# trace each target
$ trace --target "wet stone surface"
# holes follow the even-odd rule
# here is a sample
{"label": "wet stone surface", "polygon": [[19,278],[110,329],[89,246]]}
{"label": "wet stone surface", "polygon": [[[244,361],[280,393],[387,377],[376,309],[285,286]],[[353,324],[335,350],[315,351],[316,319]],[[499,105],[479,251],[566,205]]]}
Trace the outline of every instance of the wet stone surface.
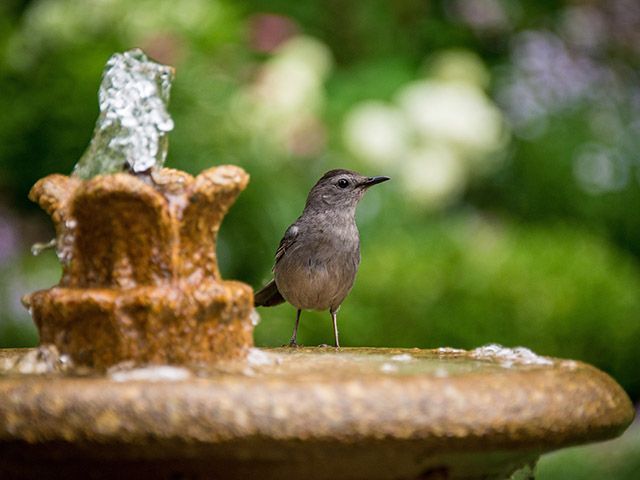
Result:
{"label": "wet stone surface", "polygon": [[480,478],[508,478],[514,472],[533,465],[541,453],[565,446],[611,438],[620,434],[633,419],[633,407],[623,390],[603,372],[579,362],[540,357],[525,349],[506,349],[493,345],[474,350],[362,349],[348,348],[250,349],[246,359],[178,366],[120,363],[102,373],[61,360],[53,349],[0,351],[0,469],[40,474],[39,466],[48,465],[73,476],[77,465],[130,478],[143,474],[153,478],[170,478],[170,473],[201,478]]}
{"label": "wet stone surface", "polygon": [[219,272],[216,254],[217,234],[224,215],[248,182],[248,174],[236,166],[219,166],[208,169],[195,177],[180,171],[164,168],[142,177],[123,173],[97,176],[87,180],[55,174],[41,179],[31,190],[30,197],[50,215],[56,229],[56,244],[63,271],[61,280],[57,286],[25,296],[24,303],[29,308],[43,344],[52,344],[78,364],[105,369],[126,360],[142,363],[190,363],[244,357],[253,343],[253,292],[249,286],[239,282],[223,280]]}

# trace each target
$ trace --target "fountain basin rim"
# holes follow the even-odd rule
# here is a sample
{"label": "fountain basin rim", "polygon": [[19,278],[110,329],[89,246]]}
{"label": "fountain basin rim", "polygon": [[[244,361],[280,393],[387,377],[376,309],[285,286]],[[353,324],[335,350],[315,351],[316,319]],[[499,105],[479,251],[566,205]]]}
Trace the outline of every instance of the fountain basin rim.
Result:
{"label": "fountain basin rim", "polygon": [[[116,445],[187,445],[220,446],[266,439],[275,443],[307,441],[351,444],[372,441],[388,444],[416,441],[433,449],[480,451],[511,449],[535,449],[542,452],[565,446],[612,438],[620,434],[632,422],[634,411],[628,396],[613,379],[596,368],[580,362],[572,362],[570,369],[558,360],[551,366],[540,365],[498,369],[489,360],[486,371],[481,367],[444,378],[427,373],[402,375],[387,373],[359,375],[345,367],[340,373],[340,354],[357,354],[358,349],[346,349],[334,353],[332,349],[304,349],[298,350],[277,349],[262,351],[277,354],[282,360],[282,364],[254,366],[252,372],[228,370],[205,378],[194,376],[182,381],[135,381],[119,382],[106,377],[28,376],[0,376],[0,442],[23,441],[30,443],[57,442],[75,443],[92,442]],[[410,349],[375,349],[362,352],[393,355],[423,355],[431,352],[434,358],[444,361],[460,358],[462,354]],[[328,366],[335,359],[334,374],[328,376],[322,368],[314,375],[314,364],[318,364],[319,355],[324,356]],[[287,362],[295,362],[290,373],[286,374]],[[285,374],[269,374],[280,368]]]}

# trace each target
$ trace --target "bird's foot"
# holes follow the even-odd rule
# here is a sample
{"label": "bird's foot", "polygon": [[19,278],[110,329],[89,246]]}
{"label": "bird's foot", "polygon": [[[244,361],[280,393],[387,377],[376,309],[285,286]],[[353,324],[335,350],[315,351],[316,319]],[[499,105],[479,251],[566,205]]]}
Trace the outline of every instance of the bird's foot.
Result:
{"label": "bird's foot", "polygon": [[298,348],[302,346],[298,344],[295,339],[291,339],[289,343],[282,346],[285,347]]}

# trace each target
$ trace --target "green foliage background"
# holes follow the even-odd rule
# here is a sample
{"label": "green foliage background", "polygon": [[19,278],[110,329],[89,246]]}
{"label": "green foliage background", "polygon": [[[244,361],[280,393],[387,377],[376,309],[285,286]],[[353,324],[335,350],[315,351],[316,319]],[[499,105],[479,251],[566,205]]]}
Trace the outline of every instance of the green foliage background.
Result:
{"label": "green foliage background", "polygon": [[[638,87],[640,12],[633,2],[615,1],[597,8],[592,2],[482,1],[475,17],[465,11],[464,2],[407,0],[358,2],[324,1],[153,1],[5,0],[0,6],[0,307],[0,346],[23,346],[37,343],[37,333],[18,300],[23,293],[55,284],[59,272],[53,252],[33,259],[28,253],[29,244],[52,236],[48,219],[25,199],[35,180],[53,172],[69,173],[87,145],[98,113],[96,94],[103,65],[112,53],[139,46],[178,69],[170,107],[176,126],[171,135],[167,165],[196,173],[214,164],[237,163],[251,173],[251,182],[228,216],[221,231],[219,251],[224,276],[245,281],[257,288],[268,280],[274,252],[282,233],[301,211],[307,190],[326,169],[339,167],[392,176],[394,180],[369,192],[358,210],[363,259],[356,285],[339,314],[344,345],[472,348],[490,342],[531,347],[536,353],[585,360],[612,374],[636,402],[640,399],[640,214],[640,95]],[[444,204],[430,209],[407,191],[401,158],[379,166],[354,154],[344,142],[344,120],[362,101],[394,102],[399,89],[430,74],[429,60],[435,54],[453,49],[473,52],[489,74],[488,94],[504,113],[510,132],[504,146],[490,155],[501,159],[496,168],[470,175],[463,191]],[[277,51],[256,47],[260,15],[275,13],[294,34],[310,36],[329,53],[331,64],[318,87],[322,99],[313,111],[318,128],[302,135],[303,146],[315,134],[324,138],[319,149],[285,149],[272,132],[274,120],[254,129],[252,111],[243,110],[240,99],[257,84]],[[517,46],[530,32],[565,42],[572,56],[581,55],[597,75],[571,64],[551,78],[528,79],[542,112],[523,123],[511,112],[528,98],[504,101],[510,85],[530,70],[522,67]],[[628,460],[639,446],[637,428],[617,448],[605,473],[584,466],[598,446],[558,453],[542,463],[539,478],[638,478],[640,466]],[[264,346],[282,345],[289,337],[295,312],[291,306],[261,310],[262,321],[256,330],[256,344]],[[580,183],[579,154],[595,146],[619,161],[599,176],[610,183]],[[571,43],[564,25],[577,12],[605,23],[597,46]],[[326,313],[304,313],[299,338],[305,344],[329,343],[332,333]],[[503,13],[492,25],[482,13],[494,5]],[[587,85],[579,96],[575,91],[581,81]],[[553,64],[554,53],[539,61]]]}

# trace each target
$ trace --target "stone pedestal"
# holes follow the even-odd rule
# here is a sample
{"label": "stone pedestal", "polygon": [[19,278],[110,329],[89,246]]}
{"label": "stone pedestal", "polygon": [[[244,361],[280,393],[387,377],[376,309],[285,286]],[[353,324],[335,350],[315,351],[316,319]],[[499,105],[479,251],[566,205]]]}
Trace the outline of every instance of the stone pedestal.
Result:
{"label": "stone pedestal", "polygon": [[39,330],[41,344],[54,344],[62,354],[68,354],[75,363],[102,368],[127,360],[139,363],[170,363],[179,364],[216,361],[244,356],[252,345],[253,326],[250,317],[253,306],[253,292],[247,284],[221,280],[216,257],[216,238],[224,215],[248,182],[248,175],[238,167],[223,166],[210,169],[195,177],[176,170],[163,169],[148,175],[114,174],[95,177],[87,181],[61,175],[51,175],[39,181],[32,189],[30,198],[39,203],[52,218],[56,229],[58,254],[64,270],[59,286],[27,295],[25,301]]}

